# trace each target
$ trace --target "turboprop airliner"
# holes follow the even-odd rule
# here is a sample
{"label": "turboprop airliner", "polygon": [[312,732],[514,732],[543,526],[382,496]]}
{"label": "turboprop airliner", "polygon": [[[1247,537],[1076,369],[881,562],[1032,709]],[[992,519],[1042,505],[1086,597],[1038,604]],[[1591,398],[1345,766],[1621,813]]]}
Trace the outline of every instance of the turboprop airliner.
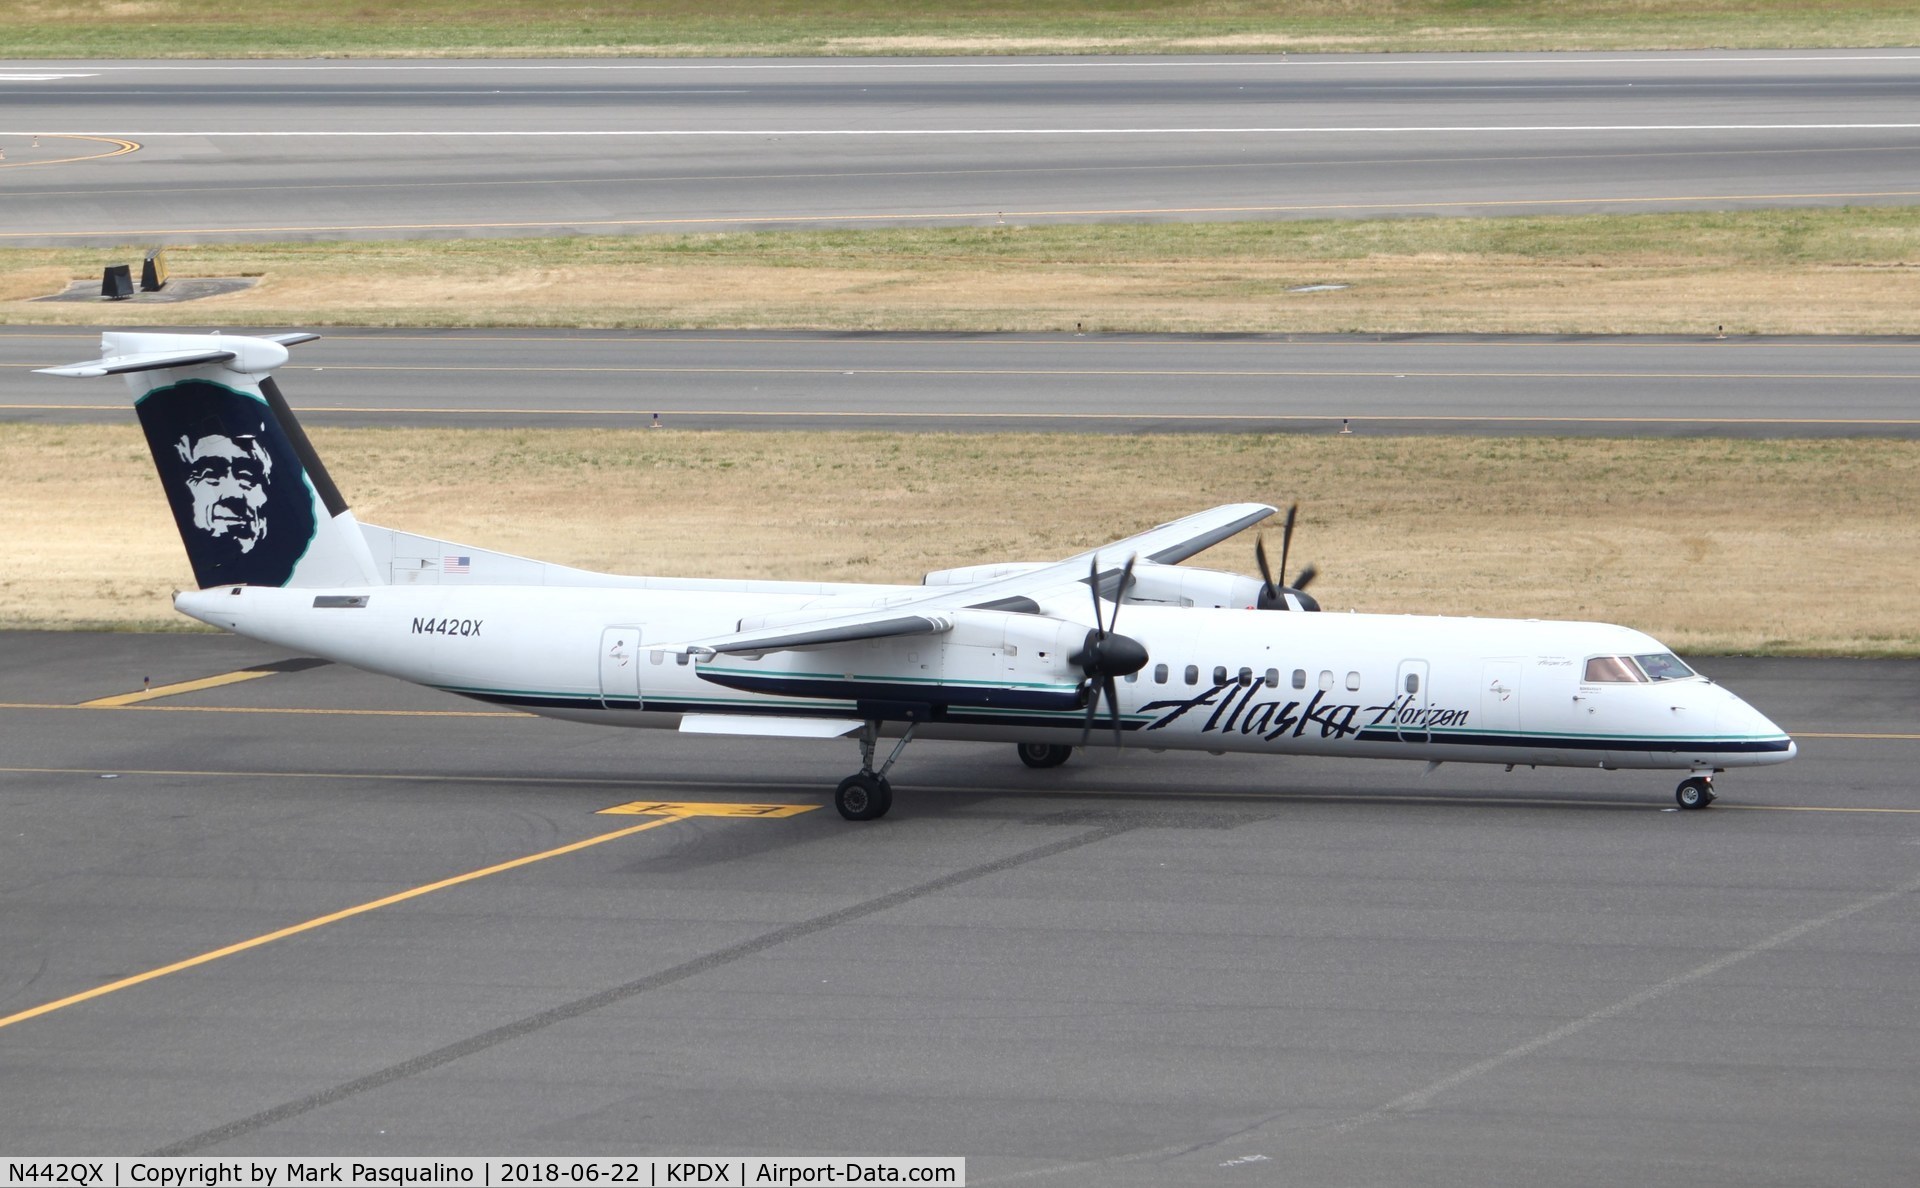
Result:
{"label": "turboprop airliner", "polygon": [[892,806],[891,768],[916,737],[1011,744],[1029,767],[1054,767],[1087,745],[1263,754],[1679,771],[1678,806],[1698,810],[1713,803],[1715,773],[1794,758],[1797,744],[1763,715],[1641,631],[1603,623],[1318,612],[1309,569],[1283,585],[1294,515],[1287,514],[1278,579],[1258,543],[1259,578],[1179,564],[1276,514],[1259,502],[1215,507],[1057,561],[976,565],[930,573],[916,586],[627,576],[590,572],[356,521],[271,376],[311,334],[244,336],[106,332],[98,359],[43,371],[67,377],[125,376],[199,588],[173,596],[180,613],[243,636],[498,705],[569,720],[697,734],[856,740],[861,768],[837,786],[834,805],[847,820],[878,819]]}

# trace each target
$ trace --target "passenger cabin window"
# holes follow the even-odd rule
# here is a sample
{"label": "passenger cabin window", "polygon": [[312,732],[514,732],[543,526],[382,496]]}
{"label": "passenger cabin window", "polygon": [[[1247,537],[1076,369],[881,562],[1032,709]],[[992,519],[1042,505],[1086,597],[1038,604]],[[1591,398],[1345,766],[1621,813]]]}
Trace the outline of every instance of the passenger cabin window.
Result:
{"label": "passenger cabin window", "polygon": [[1226,684],[1228,680],[1227,669],[1223,666],[1216,666],[1213,671],[1213,683],[1216,685],[1222,685]]}
{"label": "passenger cabin window", "polygon": [[1361,674],[1357,671],[1350,671],[1346,676],[1346,688],[1350,691],[1356,691],[1360,689],[1361,685]]}
{"label": "passenger cabin window", "polygon": [[1184,674],[1185,683],[1190,686],[1198,685],[1199,676],[1199,669],[1197,665],[1187,665]]}
{"label": "passenger cabin window", "polygon": [[1405,679],[1404,686],[1406,694],[1418,694],[1420,686],[1420,679],[1418,674],[1413,672],[1407,672]]}
{"label": "passenger cabin window", "polygon": [[1270,688],[1278,688],[1280,681],[1279,670],[1270,667],[1265,674],[1264,681],[1266,686]]}
{"label": "passenger cabin window", "polygon": [[664,663],[665,653],[660,650],[654,650],[650,652],[650,663],[654,665],[660,665]]}
{"label": "passenger cabin window", "polygon": [[1683,679],[1696,675],[1693,670],[1671,653],[1637,655],[1633,658],[1650,679],[1655,682]]}
{"label": "passenger cabin window", "polygon": [[1127,683],[1137,683],[1139,675],[1137,671],[1125,675],[1124,680]]}
{"label": "passenger cabin window", "polygon": [[1251,669],[1243,667],[1239,671],[1237,675],[1237,681],[1240,687],[1244,688],[1249,687],[1253,684],[1253,673]]}
{"label": "passenger cabin window", "polygon": [[1324,691],[1331,691],[1334,687],[1334,675],[1332,671],[1328,670],[1324,670],[1320,673],[1319,680],[1319,688]]}
{"label": "passenger cabin window", "polygon": [[1307,672],[1303,669],[1295,669],[1292,674],[1292,687],[1296,689],[1305,689],[1307,682]]}
{"label": "passenger cabin window", "polygon": [[1630,659],[1620,656],[1591,657],[1586,664],[1584,678],[1586,683],[1644,683],[1646,679]]}
{"label": "passenger cabin window", "polygon": [[1169,676],[1169,670],[1168,665],[1164,663],[1160,663],[1155,666],[1153,679],[1156,684],[1163,684],[1167,683]]}

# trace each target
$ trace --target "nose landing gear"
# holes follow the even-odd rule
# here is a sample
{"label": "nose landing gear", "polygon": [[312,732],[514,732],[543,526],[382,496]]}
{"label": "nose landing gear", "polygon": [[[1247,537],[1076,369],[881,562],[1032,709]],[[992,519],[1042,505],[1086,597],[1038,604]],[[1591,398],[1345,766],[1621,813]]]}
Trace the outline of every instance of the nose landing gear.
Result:
{"label": "nose landing gear", "polygon": [[1679,807],[1686,810],[1704,809],[1711,805],[1716,798],[1712,785],[1711,775],[1692,776],[1681,782],[1676,789],[1676,800]]}

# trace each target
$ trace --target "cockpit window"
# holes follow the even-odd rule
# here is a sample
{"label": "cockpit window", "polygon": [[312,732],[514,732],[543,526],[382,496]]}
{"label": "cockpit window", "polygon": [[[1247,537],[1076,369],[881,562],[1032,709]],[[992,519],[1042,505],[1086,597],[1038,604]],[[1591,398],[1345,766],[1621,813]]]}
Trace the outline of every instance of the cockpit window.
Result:
{"label": "cockpit window", "polygon": [[1586,663],[1584,680],[1589,683],[1643,683],[1647,679],[1630,659],[1620,656],[1591,657]]}
{"label": "cockpit window", "polygon": [[1634,659],[1653,682],[1682,679],[1694,676],[1694,672],[1677,657],[1670,653],[1636,655]]}

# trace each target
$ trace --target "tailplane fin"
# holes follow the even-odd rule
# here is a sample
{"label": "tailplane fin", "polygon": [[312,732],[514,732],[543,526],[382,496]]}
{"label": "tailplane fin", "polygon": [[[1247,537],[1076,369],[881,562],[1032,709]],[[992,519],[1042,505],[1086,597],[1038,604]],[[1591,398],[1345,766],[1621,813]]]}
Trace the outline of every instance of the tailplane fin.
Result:
{"label": "tailplane fin", "polygon": [[310,333],[257,337],[109,332],[102,335],[102,358],[42,371],[71,378],[124,374],[199,587],[230,585],[317,587],[361,586],[381,583],[362,533],[270,374],[290,357],[286,347],[318,337]]}

